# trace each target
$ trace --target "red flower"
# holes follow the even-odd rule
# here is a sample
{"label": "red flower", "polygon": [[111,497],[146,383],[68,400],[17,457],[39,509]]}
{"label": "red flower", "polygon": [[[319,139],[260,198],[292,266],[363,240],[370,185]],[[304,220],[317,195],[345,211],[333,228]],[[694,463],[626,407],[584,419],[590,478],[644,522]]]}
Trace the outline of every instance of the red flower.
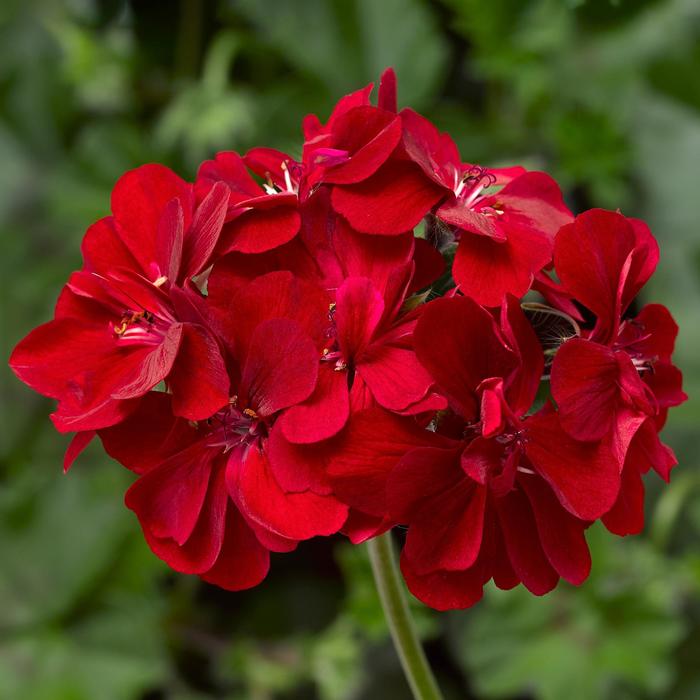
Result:
{"label": "red flower", "polygon": [[[339,531],[349,512],[323,485],[285,481],[285,472],[269,460],[270,435],[285,412],[311,395],[317,383],[321,320],[327,309],[316,306],[312,288],[302,286],[287,273],[274,273],[261,280],[250,295],[242,292],[232,302],[237,323],[229,329],[227,359],[235,394],[220,410],[193,426],[172,415],[167,395],[151,393],[135,414],[120,425],[99,432],[109,453],[142,476],[127,493],[127,505],[136,512],[152,550],[177,570],[201,575],[204,579],[234,589],[256,584],[267,571],[267,551],[289,551],[298,540]],[[145,455],[141,447],[145,434],[155,436],[155,449]]]}
{"label": "red flower", "polygon": [[[677,326],[664,306],[649,304],[633,318],[627,309],[655,269],[659,248],[644,223],[597,209],[573,219],[554,180],[519,167],[491,171],[462,161],[453,140],[409,108],[397,113],[396,78],[390,69],[381,76],[376,106],[370,99],[372,84],[341,99],[325,124],[308,115],[300,162],[275,149],[255,148],[243,156],[227,151],[202,164],[194,186],[160,165],[147,165],[125,174],[113,188],[112,214],[90,227],[82,244],[84,268],[72,274],[58,301],[54,320],[32,331],[14,350],[9,363],[22,381],[59,402],[52,419],[59,430],[77,432],[65,455],[65,470],[97,432],[107,452],[139,476],[125,496],[154,552],[172,567],[234,591],[252,586],[266,577],[270,552],[291,551],[300,540],[342,532],[357,544],[400,523],[408,527],[401,563],[409,588],[436,609],[467,607],[479,599],[488,580],[505,589],[521,583],[538,596],[552,589],[560,577],[579,585],[591,569],[584,531],[596,518],[620,536],[643,528],[644,474],[653,468],[667,481],[676,457],[658,438],[669,408],[685,400],[681,374],[671,361]],[[553,400],[534,408],[535,400],[550,379]],[[550,304],[520,303],[531,287]],[[444,258],[454,253],[452,269],[443,276]],[[425,218],[425,239],[411,231]]]}
{"label": "red flower", "polygon": [[[417,284],[422,286],[440,270],[434,266],[434,249],[418,243],[409,233],[388,241],[354,232],[339,219],[331,229],[309,231],[304,241],[306,253],[298,267],[294,264],[300,257],[292,256],[286,261],[295,273],[301,272],[307,281],[306,288],[312,296],[322,295],[326,308],[320,353],[319,382],[313,395],[305,402],[288,413],[282,423],[284,433],[292,442],[307,443],[328,438],[342,428],[349,414],[351,404],[356,408],[377,404],[398,412],[415,412],[439,407],[441,402],[429,393],[432,380],[416,359],[410,338],[420,309],[405,310],[404,303]],[[228,337],[236,332],[237,315],[229,300],[244,281],[245,257],[227,256],[214,269],[209,280],[210,300]],[[241,295],[247,307],[253,308],[278,284],[285,288],[287,277],[270,273],[255,280]],[[271,267],[281,260],[275,256],[267,258]],[[309,259],[316,261],[312,266],[304,263]]]}
{"label": "red flower", "polygon": [[[331,493],[333,489],[326,474],[325,463],[337,444],[331,439],[341,431],[352,411],[378,404],[400,412],[417,413],[441,407],[445,402],[430,391],[432,380],[416,359],[410,338],[419,312],[402,310],[407,286],[411,279],[413,241],[406,237],[400,249],[389,256],[364,257],[362,245],[357,246],[354,232],[345,231],[343,263],[348,271],[366,270],[374,278],[351,276],[344,280],[338,290],[324,290],[309,281],[295,280],[289,272],[272,272],[256,279],[243,288],[229,277],[228,266],[215,266],[209,281],[209,299],[222,334],[230,348],[242,345],[240,335],[251,317],[258,318],[261,309],[270,308],[270,313],[301,319],[317,347],[318,380],[314,391],[307,399],[284,411],[270,431],[270,461],[274,474],[283,488],[293,491],[312,489],[319,493]],[[383,517],[354,511],[352,523],[345,529],[358,541],[382,528]],[[383,246],[371,245],[370,250],[380,253]],[[392,260],[402,265],[392,270],[388,265]]]}
{"label": "red flower", "polygon": [[129,172],[115,186],[112,201],[114,215],[101,220],[88,230],[83,245],[84,269],[72,275],[57,304],[55,319],[34,330],[16,347],[9,361],[17,376],[38,391],[60,401],[53,420],[60,431],[93,430],[119,422],[135,408],[135,401],[165,379],[173,395],[173,410],[180,416],[196,420],[206,417],[227,401],[227,375],[215,339],[206,327],[200,294],[190,280],[207,266],[219,234],[225,210],[225,190],[218,186],[195,208],[191,187],[164,167],[152,165]]}
{"label": "red flower", "polygon": [[335,107],[326,124],[322,124],[315,115],[308,115],[304,122],[305,139],[303,161],[307,176],[307,187],[311,189],[322,183],[341,185],[357,183],[367,179],[384,164],[400,142],[402,132],[401,121],[396,112],[396,81],[393,69],[387,69],[381,77],[377,107],[370,104],[370,96],[373,84],[342,98]]}
{"label": "red flower", "polygon": [[[573,441],[561,428],[557,415],[550,408],[526,417],[538,387],[544,363],[540,346],[517,304],[511,301],[503,308],[500,330],[489,313],[464,297],[433,301],[426,308],[417,326],[414,341],[418,355],[446,396],[452,412],[438,419],[436,434],[410,427],[410,419],[364,420],[360,415],[349,422],[352,441],[335,446],[328,469],[335,492],[360,511],[378,514],[384,508],[392,521],[408,524],[409,528],[401,565],[412,592],[431,606],[440,608],[469,606],[480,597],[483,584],[493,576],[498,586],[509,588],[521,581],[537,595],[552,589],[560,575],[577,584],[587,577],[590,562],[583,534],[586,524],[611,509],[618,493],[620,465],[606,444]],[[375,434],[376,423],[381,424],[381,437]],[[371,466],[373,477],[369,479],[366,464]]]}
{"label": "red flower", "polygon": [[654,304],[645,306],[635,319],[624,318],[625,313],[635,295],[652,274],[658,259],[658,248],[647,227],[642,222],[627,219],[618,213],[592,210],[577,217],[575,223],[563,228],[557,236],[555,252],[555,266],[564,290],[596,315],[595,328],[563,344],[557,352],[552,369],[552,390],[561,412],[563,425],[571,435],[580,439],[598,439],[613,430],[617,416],[623,408],[646,416],[655,417],[661,427],[668,407],[680,404],[686,397],[681,389],[682,373],[670,362],[678,329],[666,307]]}
{"label": "red flower", "polygon": [[[625,465],[624,487],[616,513],[606,521],[617,533],[638,532],[643,524],[643,489],[640,475],[653,466],[665,480],[676,461],[671,451],[660,443],[655,431],[663,426],[668,408],[683,402],[686,397],[681,388],[682,375],[670,361],[678,329],[666,307],[654,304],[646,305],[635,318],[626,318],[625,313],[634,297],[652,274],[658,260],[658,247],[645,224],[613,212],[592,210],[578,216],[573,224],[564,227],[557,236],[555,247],[555,265],[563,290],[595,314],[595,326],[580,337],[565,342],[557,351],[552,368],[552,393],[559,407],[563,427],[573,437],[585,440],[597,440],[613,433]],[[624,526],[621,514],[623,504],[629,523]]]}
{"label": "red flower", "polygon": [[[219,152],[214,160],[206,161],[199,168],[196,185],[197,192],[205,193],[216,183],[224,183],[229,191],[228,207],[224,227],[216,250],[219,256],[232,251],[239,251],[243,253],[259,253],[273,249],[293,239],[299,231],[301,219],[298,209],[298,182],[293,182],[291,173],[298,167],[290,157],[285,154],[269,149],[254,149],[245,159],[235,152]],[[275,164],[262,173],[267,181],[263,189],[251,176],[246,166],[260,162],[260,151]]]}
{"label": "red flower", "polygon": [[[521,168],[488,171],[481,167],[462,163],[455,145],[448,135],[442,134],[427,120],[411,110],[406,109],[401,112],[403,140],[394,157],[371,178],[354,187],[334,188],[333,205],[357,230],[378,234],[393,234],[413,228],[433,208],[437,218],[454,229],[459,242],[453,268],[453,277],[464,293],[483,305],[497,306],[506,292],[520,297],[530,288],[534,274],[551,261],[554,234],[572,217],[555,182],[544,173],[526,172]],[[496,193],[486,193],[493,185],[506,185]]]}

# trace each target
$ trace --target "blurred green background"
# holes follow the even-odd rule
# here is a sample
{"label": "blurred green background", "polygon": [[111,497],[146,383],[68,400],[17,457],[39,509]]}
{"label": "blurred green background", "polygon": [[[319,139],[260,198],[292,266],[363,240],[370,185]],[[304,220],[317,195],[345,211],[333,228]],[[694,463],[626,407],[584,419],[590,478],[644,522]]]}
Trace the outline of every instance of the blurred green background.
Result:
{"label": "blurred green background", "polygon": [[[0,253],[2,357],[33,326],[50,317],[55,298],[68,273],[80,265],[79,243],[87,224],[108,212],[110,186],[123,171],[147,161],[164,162],[191,178],[199,161],[220,150],[269,145],[300,155],[300,117],[313,110],[325,118],[336,98],[376,78],[385,66],[394,65],[400,80],[400,103],[423,111],[456,137],[465,160],[493,165],[519,163],[548,170],[561,181],[572,209],[605,206],[648,219],[662,246],[662,262],[643,299],[667,303],[682,327],[677,354],[690,396],[700,396],[700,3],[696,0],[287,0],[72,0],[3,0],[0,4]],[[306,543],[293,555],[275,556],[269,580],[253,591],[233,595],[168,571],[145,547],[136,520],[121,502],[130,475],[92,447],[65,478],[60,465],[66,439],[54,433],[48,419],[50,404],[20,385],[3,365],[0,412],[0,700],[409,699],[371,583],[366,553],[335,538]],[[488,591],[484,601],[470,611],[438,615],[414,605],[430,658],[449,698],[570,700],[663,698],[686,700],[700,698],[700,450],[700,400],[673,411],[665,435],[681,460],[669,488],[648,478],[648,523],[644,536],[619,540],[593,528],[594,572],[580,590],[565,585],[541,600],[522,592]]]}

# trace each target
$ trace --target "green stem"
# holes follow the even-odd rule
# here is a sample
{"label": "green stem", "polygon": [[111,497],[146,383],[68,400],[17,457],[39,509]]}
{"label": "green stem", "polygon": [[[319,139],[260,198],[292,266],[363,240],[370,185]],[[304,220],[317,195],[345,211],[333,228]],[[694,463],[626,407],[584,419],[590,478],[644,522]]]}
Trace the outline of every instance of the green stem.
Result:
{"label": "green stem", "polygon": [[404,592],[402,579],[397,563],[390,531],[369,541],[368,548],[375,581],[397,653],[415,700],[442,700],[441,694],[420,643],[408,606]]}

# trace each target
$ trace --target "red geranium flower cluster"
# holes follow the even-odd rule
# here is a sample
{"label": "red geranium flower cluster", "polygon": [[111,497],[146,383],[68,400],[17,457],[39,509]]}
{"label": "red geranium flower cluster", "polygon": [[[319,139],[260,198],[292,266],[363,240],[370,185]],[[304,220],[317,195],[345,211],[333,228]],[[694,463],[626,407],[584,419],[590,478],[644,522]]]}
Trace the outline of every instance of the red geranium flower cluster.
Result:
{"label": "red geranium flower cluster", "polygon": [[677,328],[667,309],[651,303],[634,316],[629,307],[656,267],[659,249],[645,224],[617,213],[594,209],[573,218],[553,178],[518,167],[496,170],[463,162],[452,139],[409,108],[397,112],[394,73],[383,74],[376,106],[370,101],[371,85],[340,100],[326,123],[306,117],[301,161],[271,149],[221,153],[201,166],[195,183],[187,183],[165,167],[150,164],[124,174],[113,189],[111,214],[88,229],[82,245],[83,268],[72,274],[58,301],[54,319],[31,332],[16,348],[9,362],[21,381],[59,402],[52,421],[60,432],[76,433],[66,453],[65,469],[96,434],[109,454],[138,476],[125,496],[154,552],[173,568],[234,591],[256,585],[267,575],[270,552],[291,552],[300,540],[342,532],[357,544],[400,523],[408,528],[400,564],[411,592],[435,609],[466,607],[477,601],[487,580],[504,589],[521,583],[538,596],[552,589],[560,577],[578,585],[587,578],[591,564],[584,531],[599,518],[613,534],[639,533],[643,525],[643,475],[652,468],[667,480],[676,459],[658,437],[669,407],[682,403],[681,375],[671,359]]}

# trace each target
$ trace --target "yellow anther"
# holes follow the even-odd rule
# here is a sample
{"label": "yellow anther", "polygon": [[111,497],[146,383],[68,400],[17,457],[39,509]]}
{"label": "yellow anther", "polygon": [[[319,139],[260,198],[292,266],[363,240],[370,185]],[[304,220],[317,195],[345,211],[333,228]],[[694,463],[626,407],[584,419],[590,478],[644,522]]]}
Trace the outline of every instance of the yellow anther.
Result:
{"label": "yellow anther", "polygon": [[259,417],[258,416],[257,413],[253,410],[249,408],[243,409],[243,413],[248,416],[255,419]]}
{"label": "yellow anther", "polygon": [[153,282],[154,286],[159,287],[163,285],[168,279],[167,276],[160,276]]}

